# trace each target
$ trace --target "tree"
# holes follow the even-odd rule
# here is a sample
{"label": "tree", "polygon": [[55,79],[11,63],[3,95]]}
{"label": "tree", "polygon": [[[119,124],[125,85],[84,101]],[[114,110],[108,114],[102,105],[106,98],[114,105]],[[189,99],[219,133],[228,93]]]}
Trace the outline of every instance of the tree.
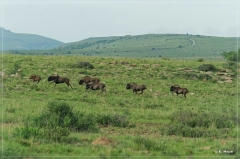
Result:
{"label": "tree", "polygon": [[228,60],[226,61],[231,61],[236,62],[240,61],[240,49],[239,47],[238,52],[233,51],[227,52],[223,52],[221,55],[226,59]]}

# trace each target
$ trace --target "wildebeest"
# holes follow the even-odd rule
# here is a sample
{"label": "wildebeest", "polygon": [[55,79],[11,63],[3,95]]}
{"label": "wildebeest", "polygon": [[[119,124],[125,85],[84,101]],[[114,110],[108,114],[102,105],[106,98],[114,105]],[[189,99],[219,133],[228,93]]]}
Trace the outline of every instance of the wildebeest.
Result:
{"label": "wildebeest", "polygon": [[36,81],[39,83],[41,79],[41,77],[39,76],[37,76],[33,74],[30,76],[31,81],[32,79],[34,83]]}
{"label": "wildebeest", "polygon": [[79,82],[80,85],[87,84],[91,82],[98,83],[100,82],[100,79],[98,78],[93,78],[89,76],[86,76],[82,78]]}
{"label": "wildebeest", "polygon": [[54,82],[55,82],[55,87],[57,83],[58,84],[61,83],[65,83],[69,86],[67,87],[71,86],[72,90],[73,89],[70,83],[69,84],[70,79],[69,78],[65,78],[61,77],[58,75],[52,75],[48,77],[48,82],[51,81],[53,82],[49,83],[49,85]]}
{"label": "wildebeest", "polygon": [[87,83],[86,86],[86,90],[101,90],[102,92],[106,92],[105,88],[106,88],[105,84],[104,83],[92,82],[91,83]]}
{"label": "wildebeest", "polygon": [[[172,85],[171,87],[178,88],[180,88],[180,86],[175,84],[176,85]],[[169,90],[173,93],[171,94],[175,93],[174,90],[175,89],[171,89]]]}
{"label": "wildebeest", "polygon": [[178,95],[179,94],[183,94],[186,100],[186,94],[189,92],[187,88],[183,88],[171,86],[170,89],[170,91],[176,93]]}
{"label": "wildebeest", "polygon": [[[129,83],[131,84],[127,84],[126,89],[132,89],[133,91],[133,93],[135,93],[139,95],[141,95],[146,88],[146,86],[144,85],[138,85],[135,83]],[[141,91],[141,93],[139,94],[136,92]]]}

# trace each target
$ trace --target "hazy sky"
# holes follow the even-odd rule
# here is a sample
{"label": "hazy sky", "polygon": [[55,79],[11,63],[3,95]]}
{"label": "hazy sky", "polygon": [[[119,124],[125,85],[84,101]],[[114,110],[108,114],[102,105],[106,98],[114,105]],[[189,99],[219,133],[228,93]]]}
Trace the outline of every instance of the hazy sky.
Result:
{"label": "hazy sky", "polygon": [[152,1],[142,0],[107,0],[103,1],[99,0],[77,0],[73,1],[53,0],[44,0],[40,1],[34,0],[1,0],[1,18],[2,16],[1,26],[8,30],[17,33],[27,33],[36,34],[55,39],[64,42],[73,42],[82,40],[91,37],[134,35],[153,33],[160,34],[170,33],[183,34],[194,34],[214,36],[235,37],[240,35],[239,10],[239,0],[191,0],[176,1],[170,0],[156,0]]}

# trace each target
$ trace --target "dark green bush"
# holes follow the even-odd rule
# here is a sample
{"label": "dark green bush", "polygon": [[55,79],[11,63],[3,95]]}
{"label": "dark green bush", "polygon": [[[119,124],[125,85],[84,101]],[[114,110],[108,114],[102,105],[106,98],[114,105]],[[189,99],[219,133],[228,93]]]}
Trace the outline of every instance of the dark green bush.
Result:
{"label": "dark green bush", "polygon": [[77,62],[79,63],[75,63],[69,64],[70,67],[75,68],[88,69],[92,69],[95,67],[89,62]]}
{"label": "dark green bush", "polygon": [[118,127],[127,127],[129,125],[129,121],[127,120],[126,116],[115,114],[101,114],[103,115],[98,114],[96,118],[97,122],[100,124],[105,126],[110,125]]}
{"label": "dark green bush", "polygon": [[94,67],[91,63],[87,62],[79,62],[77,66],[79,68],[93,69]]}
{"label": "dark green bush", "polygon": [[[54,102],[50,102],[41,114],[33,119],[26,119],[25,126],[21,128],[16,130],[15,134],[20,137],[28,139],[32,136],[40,138],[44,138],[48,140],[49,141],[60,141],[69,135],[71,131],[79,131],[96,132],[99,130],[97,126],[97,123],[95,119],[92,115],[90,115],[80,112],[73,112],[72,108],[66,103],[65,102],[61,102],[53,101]],[[30,121],[32,122],[27,122]]]}
{"label": "dark green bush", "polygon": [[98,132],[99,130],[95,117],[91,114],[86,114],[82,112],[77,112],[75,115],[75,120],[72,124],[72,128],[76,131],[81,131],[94,132]]}
{"label": "dark green bush", "polygon": [[202,64],[204,65],[200,65],[197,69],[200,71],[206,71],[204,72],[211,71],[217,71],[217,69],[214,65],[210,64]]}
{"label": "dark green bush", "polygon": [[197,60],[199,62],[203,62],[204,60],[205,59],[201,58]]}
{"label": "dark green bush", "polygon": [[232,128],[234,128],[236,125],[235,117],[233,112],[197,112],[189,110],[183,110],[179,111],[176,111],[172,113],[169,117],[170,121],[172,121],[168,125],[161,128],[162,134],[171,135],[179,135],[185,137],[213,137],[211,136],[220,137],[223,133],[228,135]]}
{"label": "dark green bush", "polygon": [[212,76],[211,76],[207,74],[200,74],[198,77],[198,79],[203,80],[204,79],[208,80],[212,79]]}
{"label": "dark green bush", "polygon": [[[64,102],[59,102],[56,101],[48,103],[48,104],[46,108],[39,117],[36,118],[36,122],[38,126],[42,128],[42,127],[46,127],[50,126],[55,127],[53,126],[66,127],[70,127],[71,124],[74,119],[74,115],[72,109],[68,104]],[[65,121],[68,120],[70,121]]]}
{"label": "dark green bush", "polygon": [[239,62],[240,58],[239,54],[240,56],[240,47],[237,52],[233,51],[228,52],[224,52],[221,54],[226,60],[227,58],[227,61]]}
{"label": "dark green bush", "polygon": [[29,127],[27,123],[24,127],[20,128],[16,128],[16,129],[13,134],[14,137],[25,138],[23,139],[28,139],[32,136],[35,137],[39,135],[39,129],[33,127]]}
{"label": "dark green bush", "polygon": [[212,112],[196,112],[189,110],[184,110],[180,111],[176,111],[172,113],[169,117],[169,119],[173,122],[171,123],[177,122],[188,126],[193,128],[197,126],[207,128],[211,126],[211,125],[215,125],[216,128],[232,128],[235,126],[234,115],[229,112],[222,113]]}

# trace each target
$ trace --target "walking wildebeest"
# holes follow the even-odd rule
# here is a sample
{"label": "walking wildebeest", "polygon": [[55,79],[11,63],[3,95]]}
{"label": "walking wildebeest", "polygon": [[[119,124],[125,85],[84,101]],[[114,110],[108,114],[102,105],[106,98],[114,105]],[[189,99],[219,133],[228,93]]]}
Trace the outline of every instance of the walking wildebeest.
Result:
{"label": "walking wildebeest", "polygon": [[98,78],[93,78],[89,76],[86,76],[82,78],[79,82],[80,85],[87,84],[91,82],[99,83],[100,81],[100,79]]}
{"label": "walking wildebeest", "polygon": [[170,91],[176,93],[178,95],[179,94],[183,94],[186,100],[186,94],[189,92],[187,88],[183,88],[171,86],[170,89]]}
{"label": "walking wildebeest", "polygon": [[61,77],[58,75],[52,75],[48,77],[48,82],[51,81],[53,82],[49,83],[49,85],[54,82],[55,82],[55,87],[56,85],[57,84],[62,83],[66,83],[68,86],[69,88],[69,86],[73,89],[70,83],[69,84],[70,79],[69,78],[65,78]]}
{"label": "walking wildebeest", "polygon": [[41,79],[41,77],[39,76],[35,76],[37,75],[32,74],[30,77],[31,80],[32,78],[33,82],[37,81],[39,83]]}
{"label": "walking wildebeest", "polygon": [[[146,88],[146,86],[144,85],[138,85],[135,83],[129,83],[131,84],[127,84],[126,89],[132,89],[134,94],[135,92],[136,94],[140,95],[141,95]],[[139,94],[137,92],[137,91],[141,91],[141,93]]]}
{"label": "walking wildebeest", "polygon": [[102,93],[107,91],[105,89],[106,87],[104,83],[92,82],[91,83],[87,83],[86,86],[86,90],[89,90],[87,89],[92,90],[101,90],[102,92]]}

